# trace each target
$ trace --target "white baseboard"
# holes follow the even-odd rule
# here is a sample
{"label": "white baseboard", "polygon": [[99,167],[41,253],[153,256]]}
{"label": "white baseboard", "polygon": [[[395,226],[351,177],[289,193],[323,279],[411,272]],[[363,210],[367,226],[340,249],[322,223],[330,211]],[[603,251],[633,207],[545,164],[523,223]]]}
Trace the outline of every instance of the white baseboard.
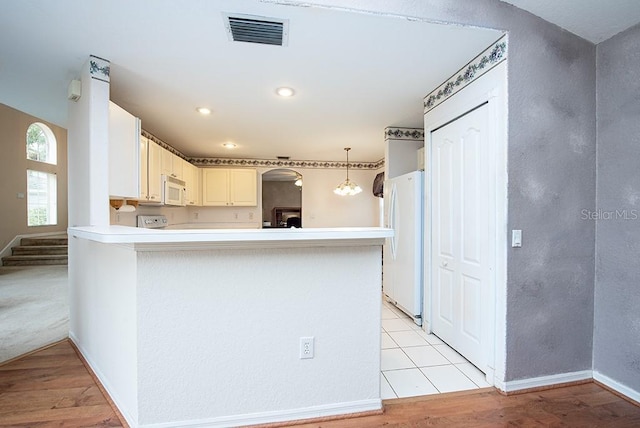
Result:
{"label": "white baseboard", "polygon": [[593,371],[593,379],[597,381],[623,395],[637,402],[640,402],[640,392],[637,391],[597,371]]}
{"label": "white baseboard", "polygon": [[140,425],[141,428],[162,428],[185,427],[206,428],[231,427],[282,422],[343,415],[365,412],[374,411],[382,409],[382,403],[381,399],[371,399],[352,402],[341,403],[278,411],[272,411],[224,417],[211,418],[198,420],[178,421],[168,423],[150,424]]}
{"label": "white baseboard", "polygon": [[593,379],[593,374],[592,370],[585,370],[576,372],[558,374],[533,378],[502,382],[496,382],[495,386],[499,389],[505,392],[510,392],[534,388],[543,387],[585,380]]}
{"label": "white baseboard", "polygon": [[130,428],[138,428],[139,425],[137,424],[135,419],[128,413],[127,409],[122,406],[122,402],[120,401],[118,396],[110,385],[110,384],[86,351],[80,343],[76,336],[70,330],[69,334],[69,338],[80,352],[87,363],[95,375],[99,380],[102,386],[107,392],[109,396],[122,415],[125,419]]}

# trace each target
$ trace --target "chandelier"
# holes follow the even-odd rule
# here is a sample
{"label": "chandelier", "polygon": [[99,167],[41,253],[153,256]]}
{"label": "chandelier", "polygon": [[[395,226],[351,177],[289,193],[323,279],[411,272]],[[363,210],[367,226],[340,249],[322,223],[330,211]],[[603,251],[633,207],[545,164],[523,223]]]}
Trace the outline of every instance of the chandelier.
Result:
{"label": "chandelier", "polygon": [[351,148],[345,148],[347,161],[346,164],[346,169],[347,169],[345,181],[339,185],[334,189],[334,193],[341,196],[346,196],[346,195],[350,196],[355,195],[361,192],[363,190],[355,183],[349,180],[349,156],[348,154]]}

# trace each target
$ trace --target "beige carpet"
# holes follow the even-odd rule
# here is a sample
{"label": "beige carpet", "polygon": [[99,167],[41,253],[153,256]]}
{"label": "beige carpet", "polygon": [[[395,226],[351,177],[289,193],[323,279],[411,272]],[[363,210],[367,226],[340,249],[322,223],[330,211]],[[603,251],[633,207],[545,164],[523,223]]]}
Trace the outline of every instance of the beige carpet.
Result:
{"label": "beige carpet", "polygon": [[67,266],[37,266],[33,267],[0,267],[0,362],[11,359],[67,337],[69,329],[68,281]]}

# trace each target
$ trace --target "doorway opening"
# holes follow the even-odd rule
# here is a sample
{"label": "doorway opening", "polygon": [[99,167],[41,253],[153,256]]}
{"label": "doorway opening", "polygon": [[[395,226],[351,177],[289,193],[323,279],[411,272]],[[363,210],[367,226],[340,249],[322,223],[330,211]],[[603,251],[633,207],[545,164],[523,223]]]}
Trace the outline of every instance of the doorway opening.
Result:
{"label": "doorway opening", "polygon": [[500,385],[504,382],[506,354],[505,332],[506,292],[507,208],[507,132],[506,61],[502,61],[442,105],[425,112],[424,261],[423,329],[416,327],[412,320],[393,306],[383,303],[382,374],[381,382],[383,398],[403,397]]}
{"label": "doorway opening", "polygon": [[303,175],[296,171],[291,169],[274,169],[262,174],[262,228],[289,228],[293,227],[298,228],[302,227],[302,197]]}

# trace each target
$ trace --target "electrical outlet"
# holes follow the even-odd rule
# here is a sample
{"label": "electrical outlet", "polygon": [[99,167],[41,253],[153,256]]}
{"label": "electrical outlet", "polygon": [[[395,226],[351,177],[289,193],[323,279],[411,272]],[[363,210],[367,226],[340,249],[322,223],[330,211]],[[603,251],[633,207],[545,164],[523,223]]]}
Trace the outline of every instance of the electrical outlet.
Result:
{"label": "electrical outlet", "polygon": [[200,213],[196,212],[194,214],[194,219],[198,219],[199,218],[199,214]]}
{"label": "electrical outlet", "polygon": [[238,212],[234,213],[234,219],[236,219],[237,221],[238,217],[238,213],[236,213]]}
{"label": "electrical outlet", "polygon": [[253,220],[254,216],[254,213],[253,212],[249,212],[249,219],[252,220]]}
{"label": "electrical outlet", "polygon": [[314,358],[314,337],[300,337],[300,359],[309,359]]}
{"label": "electrical outlet", "polygon": [[116,223],[120,223],[120,213],[116,213]]}

